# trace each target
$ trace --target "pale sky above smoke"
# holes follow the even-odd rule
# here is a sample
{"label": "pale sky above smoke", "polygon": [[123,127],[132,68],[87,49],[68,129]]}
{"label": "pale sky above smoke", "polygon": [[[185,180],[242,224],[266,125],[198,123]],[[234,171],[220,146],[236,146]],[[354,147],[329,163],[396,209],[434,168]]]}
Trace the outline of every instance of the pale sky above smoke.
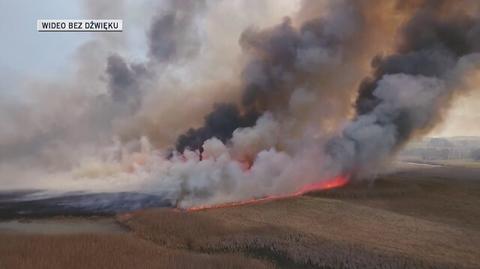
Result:
{"label": "pale sky above smoke", "polygon": [[[123,33],[38,33],[36,29],[36,19],[104,19],[102,18],[93,18],[86,9],[87,0],[73,0],[69,1],[53,0],[38,1],[34,0],[2,0],[0,4],[0,34],[3,38],[0,44],[0,74],[2,81],[12,76],[23,76],[32,75],[39,76],[50,75],[60,72],[65,72],[73,53],[84,43],[92,39],[96,35],[127,35],[131,37],[130,46],[134,49],[133,56],[139,58],[146,52],[144,32],[145,28],[136,27],[143,22],[148,25],[151,12],[150,8],[160,5],[162,1],[143,0],[139,1],[132,0],[120,1],[96,1],[109,3],[110,9],[108,13],[123,20],[126,28]],[[298,0],[288,0],[286,1],[278,1],[277,10],[270,13],[285,11],[285,15],[290,14],[297,5]],[[119,12],[117,6],[122,5],[123,1],[129,12]],[[241,6],[240,1],[230,1],[232,6]],[[243,2],[255,2],[250,0]]]}
{"label": "pale sky above smoke", "polygon": [[433,136],[447,137],[458,136],[480,136],[480,97],[478,90],[457,98],[454,102],[450,111],[448,112],[444,122],[434,129],[430,135]]}
{"label": "pale sky above smoke", "polygon": [[[0,44],[0,75],[2,79],[2,84],[12,76],[24,78],[30,76],[41,77],[52,76],[67,72],[65,69],[72,68],[69,64],[77,49],[83,44],[100,35],[118,35],[127,36],[131,39],[129,52],[136,57],[141,57],[144,33],[136,27],[141,20],[138,14],[122,14],[115,6],[122,5],[122,1],[112,1],[112,7],[109,11],[111,17],[124,19],[130,30],[120,34],[110,33],[38,33],[36,29],[36,19],[95,19],[89,13],[86,7],[88,1],[80,0],[65,1],[59,0],[49,0],[43,1],[27,0],[9,1],[0,1],[0,34],[3,38]],[[135,6],[139,11],[146,6],[151,5],[151,1],[128,1],[127,5]]]}
{"label": "pale sky above smoke", "polygon": [[36,20],[42,18],[75,18],[81,16],[82,12],[79,1],[62,1],[58,0],[42,1],[25,0],[13,1],[0,1],[0,32],[2,39],[0,46],[2,53],[0,54],[1,60],[0,62],[1,74],[10,73],[15,73],[20,76],[37,75],[35,76],[50,75],[57,72],[68,66],[69,59],[78,46],[85,42],[89,39],[89,34],[83,33],[76,33],[72,34],[68,33],[48,33],[44,34],[36,32]]}

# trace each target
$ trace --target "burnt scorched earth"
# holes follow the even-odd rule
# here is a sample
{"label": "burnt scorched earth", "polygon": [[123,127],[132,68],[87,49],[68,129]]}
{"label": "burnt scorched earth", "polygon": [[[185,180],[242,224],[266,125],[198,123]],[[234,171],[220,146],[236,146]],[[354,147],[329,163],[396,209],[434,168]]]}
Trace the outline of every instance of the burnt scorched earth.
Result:
{"label": "burnt scorched earth", "polygon": [[33,190],[25,191],[0,192],[0,219],[10,219],[22,217],[35,217],[35,218],[59,216],[81,216],[108,215],[135,210],[142,208],[161,207],[169,207],[172,205],[160,196],[154,195],[131,192],[109,193],[69,193],[63,194],[53,197],[40,197],[41,191]]}

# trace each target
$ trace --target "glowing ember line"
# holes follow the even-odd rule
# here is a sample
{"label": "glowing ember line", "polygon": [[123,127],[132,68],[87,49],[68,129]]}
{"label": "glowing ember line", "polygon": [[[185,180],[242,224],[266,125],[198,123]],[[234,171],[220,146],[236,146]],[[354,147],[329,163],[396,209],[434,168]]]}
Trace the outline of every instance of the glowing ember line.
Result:
{"label": "glowing ember line", "polygon": [[336,188],[343,186],[348,183],[348,176],[337,176],[337,177],[327,180],[308,184],[303,186],[293,193],[282,195],[271,195],[260,198],[254,198],[247,200],[227,203],[212,205],[208,205],[191,207],[186,210],[189,212],[198,211],[210,209],[214,209],[232,207],[240,206],[268,201],[270,201],[289,198],[301,196],[307,193],[318,191],[331,189]]}

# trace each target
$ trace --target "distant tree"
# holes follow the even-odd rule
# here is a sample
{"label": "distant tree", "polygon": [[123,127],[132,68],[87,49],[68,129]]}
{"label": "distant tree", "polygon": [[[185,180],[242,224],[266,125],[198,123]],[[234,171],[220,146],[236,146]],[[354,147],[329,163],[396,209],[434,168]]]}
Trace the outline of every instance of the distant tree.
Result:
{"label": "distant tree", "polygon": [[443,148],[446,147],[450,147],[454,146],[452,142],[451,143],[448,139],[442,138],[433,138],[428,141],[429,146],[439,148],[439,147]]}
{"label": "distant tree", "polygon": [[442,160],[446,160],[450,159],[450,150],[448,148],[444,148],[439,150],[439,154],[438,158]]}
{"label": "distant tree", "polygon": [[472,150],[471,154],[471,158],[475,160],[480,161],[480,148],[478,148],[473,150]]}

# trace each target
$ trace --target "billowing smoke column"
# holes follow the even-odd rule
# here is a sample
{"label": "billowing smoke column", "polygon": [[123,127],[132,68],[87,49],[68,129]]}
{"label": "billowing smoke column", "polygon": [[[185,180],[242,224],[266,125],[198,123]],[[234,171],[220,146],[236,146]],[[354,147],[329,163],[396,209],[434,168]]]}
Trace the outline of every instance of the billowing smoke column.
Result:
{"label": "billowing smoke column", "polygon": [[401,29],[399,43],[394,54],[386,56],[377,56],[372,60],[373,76],[364,80],[360,85],[359,94],[355,104],[357,115],[353,122],[347,125],[340,138],[333,139],[328,148],[336,160],[345,164],[345,170],[357,170],[362,174],[369,173],[381,162],[386,160],[413,136],[427,132],[440,121],[453,96],[464,90],[461,84],[464,75],[470,70],[478,70],[480,62],[480,18],[477,13],[471,15],[452,9],[453,1],[425,1]]}
{"label": "billowing smoke column", "polygon": [[[327,165],[321,165],[324,169],[335,170],[341,174],[347,174],[357,178],[370,176],[412,137],[429,131],[441,118],[454,95],[462,89],[461,81],[468,70],[478,70],[480,42],[478,14],[466,14],[465,10],[453,11],[449,14],[444,13],[453,5],[447,1],[418,1],[410,3],[415,6],[411,16],[401,28],[398,38],[399,42],[393,54],[386,56],[377,56],[372,60],[373,76],[364,80],[360,86],[358,97],[355,103],[356,113],[354,120],[346,125],[339,135],[332,138],[325,144],[325,155],[321,158]],[[285,117],[292,91],[302,84],[308,84],[311,75],[319,76],[338,60],[338,52],[345,48],[344,42],[351,41],[352,36],[339,35],[339,32],[328,32],[328,22],[317,19],[305,22],[297,31],[291,25],[288,18],[284,23],[270,30],[259,32],[248,30],[242,34],[241,43],[247,52],[253,52],[254,57],[246,66],[243,72],[244,86],[241,105],[249,115],[260,115],[268,110],[279,118]],[[225,119],[218,118],[216,129],[212,128],[215,114],[219,111],[215,111],[206,118],[205,126],[181,136],[177,143],[177,150],[182,151],[186,148],[194,150],[200,149],[207,138],[216,137],[225,142],[230,139],[235,128],[232,124],[243,127],[241,117],[234,117],[235,121],[221,121]],[[358,12],[352,14],[352,21],[362,25]],[[303,158],[298,152],[292,155],[296,158]]]}
{"label": "billowing smoke column", "polygon": [[[75,79],[52,83],[42,87],[47,94],[32,95],[25,93],[35,102],[1,103],[0,168],[4,177],[14,178],[10,188],[43,189],[46,196],[76,191],[90,193],[124,193],[98,199],[98,206],[88,202],[85,207],[112,208],[124,197],[137,208],[154,199],[184,208],[198,208],[232,202],[302,194],[308,191],[342,185],[348,180],[370,177],[412,137],[428,133],[441,119],[453,98],[468,89],[462,79],[480,68],[480,4],[476,1],[441,1],[419,0],[397,1],[360,1],[348,0],[302,1],[294,16],[283,17],[293,12],[293,6],[271,20],[264,14],[286,3],[275,1],[218,1],[193,1],[165,1],[153,15],[146,35],[147,51],[144,59],[133,61],[125,56],[123,43],[116,39],[102,38],[86,45],[95,48],[99,55],[81,55]],[[245,21],[230,19],[246,6],[253,12]],[[89,7],[98,14],[97,2],[89,1]],[[75,200],[75,206],[85,202],[84,198]],[[49,96],[57,96],[58,100],[52,103]],[[261,22],[263,29],[251,26]]]}
{"label": "billowing smoke column", "polygon": [[[240,37],[240,44],[243,50],[250,58],[242,72],[242,87],[241,100],[238,105],[234,103],[216,105],[213,111],[205,117],[205,122],[203,126],[197,129],[190,129],[178,138],[176,148],[180,153],[186,149],[202,151],[202,145],[209,138],[216,137],[224,143],[231,139],[234,131],[238,128],[251,127],[262,113],[269,111],[280,116],[284,116],[293,92],[302,87],[311,91],[329,91],[318,87],[317,82],[339,65],[348,43],[353,42],[357,32],[362,31],[364,23],[359,5],[348,1],[339,1],[331,6],[332,14],[327,18],[315,18],[307,21],[298,27],[294,27],[290,18],[285,18],[283,23],[266,30],[259,30],[252,28],[245,30]],[[337,20],[343,21],[343,25],[334,25]]]}

